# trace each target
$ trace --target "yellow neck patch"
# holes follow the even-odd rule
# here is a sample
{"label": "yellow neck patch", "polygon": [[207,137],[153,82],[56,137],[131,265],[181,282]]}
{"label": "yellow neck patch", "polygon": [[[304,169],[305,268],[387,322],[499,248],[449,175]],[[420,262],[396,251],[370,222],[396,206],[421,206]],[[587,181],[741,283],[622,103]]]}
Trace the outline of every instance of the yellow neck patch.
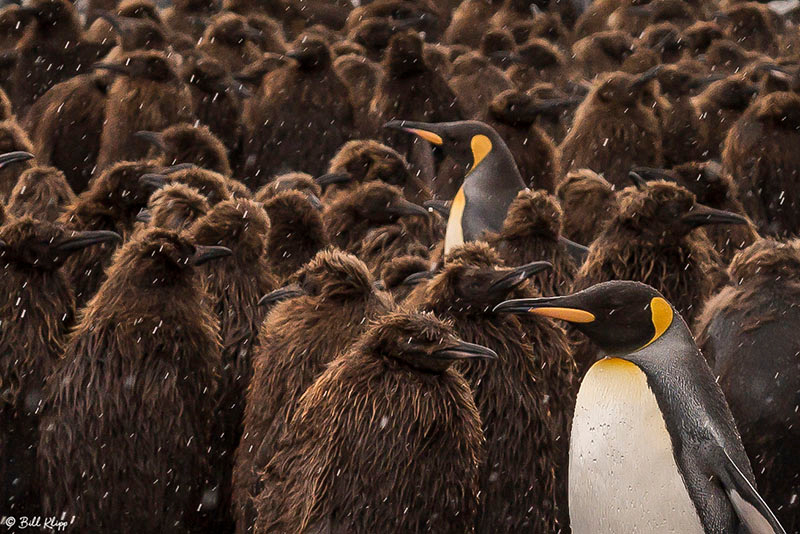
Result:
{"label": "yellow neck patch", "polygon": [[474,170],[489,153],[492,149],[492,144],[489,138],[484,135],[481,134],[473,136],[471,140],[471,148],[473,156],[473,163],[470,172]]}
{"label": "yellow neck patch", "polygon": [[673,310],[669,303],[664,299],[660,297],[654,297],[651,301],[650,306],[651,314],[651,318],[655,331],[653,338],[645,345],[642,348],[646,347],[663,335],[672,323],[674,316]]}

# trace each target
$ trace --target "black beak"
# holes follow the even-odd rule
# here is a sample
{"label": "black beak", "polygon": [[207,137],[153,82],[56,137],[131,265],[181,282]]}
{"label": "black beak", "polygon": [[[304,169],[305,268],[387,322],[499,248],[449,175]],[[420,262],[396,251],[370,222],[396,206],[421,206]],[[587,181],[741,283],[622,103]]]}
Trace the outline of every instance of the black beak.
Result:
{"label": "black beak", "polygon": [[168,175],[179,172],[184,170],[193,169],[197,167],[194,163],[181,163],[171,166],[162,168],[160,174],[164,175]]}
{"label": "black beak", "polygon": [[144,208],[140,210],[135,219],[137,222],[141,222],[147,224],[152,220],[152,213],[147,209]]}
{"label": "black beak", "polygon": [[440,200],[436,199],[424,201],[423,206],[430,211],[435,212],[441,215],[445,219],[449,217],[450,207],[450,201]]}
{"label": "black beak", "polygon": [[348,173],[329,173],[315,178],[315,182],[319,185],[324,187],[325,186],[335,184],[349,183],[353,180],[352,176]]}
{"label": "black beak", "polygon": [[414,273],[406,277],[400,284],[402,286],[414,286],[425,281],[432,279],[435,275],[435,273],[431,271],[426,270]]}
{"label": "black beak", "polygon": [[398,216],[428,216],[429,214],[427,209],[404,199],[398,199],[388,206],[387,206],[386,211],[390,214]]}
{"label": "black beak", "polygon": [[639,189],[643,180],[645,188],[648,180],[664,180],[672,182],[675,182],[675,177],[670,174],[667,170],[658,168],[648,167],[634,167],[629,173],[629,177]]}
{"label": "black beak", "polygon": [[154,189],[161,189],[168,183],[168,179],[165,175],[156,173],[147,173],[142,175],[139,179],[140,183],[144,185],[148,186]]}
{"label": "black beak", "polygon": [[579,266],[584,264],[589,253],[589,248],[571,240],[563,236],[559,236],[558,240],[566,249],[568,253]]}
{"label": "black beak", "polygon": [[205,246],[199,245],[195,247],[195,252],[190,261],[191,265],[198,266],[216,259],[226,257],[232,255],[231,249],[223,246]]}
{"label": "black beak", "polygon": [[29,152],[21,151],[13,151],[0,155],[0,169],[12,163],[22,161],[26,161],[34,158],[35,156]]}
{"label": "black beak", "polygon": [[642,191],[647,189],[648,187],[647,181],[640,175],[636,172],[632,171],[629,171],[628,176],[631,180],[633,184],[638,190]]}
{"label": "black beak", "polygon": [[707,86],[714,82],[727,78],[727,75],[723,74],[715,74],[704,77],[700,77],[692,79],[689,85],[689,89],[699,89]]}
{"label": "black beak", "polygon": [[435,145],[440,146],[444,143],[443,138],[436,132],[437,126],[429,123],[400,120],[393,120],[385,123],[383,128],[399,130],[413,134]]}
{"label": "black beak", "polygon": [[480,358],[481,359],[497,359],[498,356],[496,352],[486,347],[462,341],[452,346],[434,351],[431,355],[433,358],[451,360],[460,360]]}
{"label": "black beak", "polygon": [[748,224],[748,220],[743,216],[727,211],[715,209],[701,204],[695,204],[693,210],[681,218],[681,222],[689,226],[694,227],[716,224]]}
{"label": "black beak", "polygon": [[278,302],[303,295],[307,294],[298,284],[291,284],[289,285],[275,290],[263,296],[258,302],[259,306],[272,304]]}
{"label": "black beak", "polygon": [[319,211],[323,210],[323,205],[320,199],[313,193],[307,192],[305,194],[310,203],[315,209]]}
{"label": "black beak", "polygon": [[122,238],[118,233],[111,231],[86,231],[79,232],[68,238],[66,238],[55,244],[55,248],[59,253],[70,254],[78,251],[90,246],[97,244],[116,241],[117,242],[122,242]]}
{"label": "black beak", "polygon": [[573,323],[590,323],[595,321],[595,316],[591,313],[576,306],[580,293],[571,295],[548,297],[515,299],[502,302],[493,309],[494,313],[526,314],[531,313],[538,315],[567,321]]}
{"label": "black beak", "polygon": [[159,149],[162,153],[166,152],[166,147],[164,143],[162,134],[157,132],[145,131],[137,131],[134,135],[134,137],[144,140],[148,142]]}
{"label": "black beak", "polygon": [[639,75],[632,85],[632,89],[638,89],[657,77],[661,70],[664,68],[663,65],[657,65]]}
{"label": "black beak", "polygon": [[130,75],[130,69],[125,65],[117,63],[103,62],[98,62],[93,64],[92,68],[95,70],[101,69],[110,71],[118,74],[125,75]]}
{"label": "black beak", "polygon": [[488,290],[491,292],[501,292],[506,293],[517,287],[534,275],[545,270],[552,269],[552,264],[545,261],[537,261],[508,270],[504,270],[497,273],[502,275],[490,284]]}

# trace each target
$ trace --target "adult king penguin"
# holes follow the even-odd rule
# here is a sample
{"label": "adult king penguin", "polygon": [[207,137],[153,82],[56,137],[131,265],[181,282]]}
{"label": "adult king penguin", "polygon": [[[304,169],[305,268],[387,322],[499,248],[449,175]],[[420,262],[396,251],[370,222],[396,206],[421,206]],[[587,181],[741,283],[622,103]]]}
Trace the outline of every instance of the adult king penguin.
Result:
{"label": "adult king penguin", "polygon": [[577,397],[570,443],[569,480],[569,503],[571,527],[574,534],[679,532],[683,534],[786,534],[755,488],[752,470],[730,411],[721,390],[695,344],[686,323],[660,293],[648,285],[631,281],[612,281],[598,284],[568,296],[510,300],[495,306],[495,312],[530,313],[565,320],[573,324],[608,355],[593,365],[584,378]]}
{"label": "adult king penguin", "polygon": [[467,169],[464,181],[453,200],[447,225],[444,248],[445,255],[454,247],[463,243],[480,239],[485,231],[500,233],[510,204],[520,191],[526,188],[512,154],[496,131],[480,121],[463,121],[439,123],[430,123],[396,120],[386,123],[386,127],[406,131],[440,147],[460,165]]}

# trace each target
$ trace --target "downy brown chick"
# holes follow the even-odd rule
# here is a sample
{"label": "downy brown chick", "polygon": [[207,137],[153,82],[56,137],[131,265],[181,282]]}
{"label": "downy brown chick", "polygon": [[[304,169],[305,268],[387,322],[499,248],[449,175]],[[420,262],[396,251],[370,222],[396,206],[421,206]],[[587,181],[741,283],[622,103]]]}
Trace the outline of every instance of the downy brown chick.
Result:
{"label": "downy brown chick", "polygon": [[7,213],[19,218],[27,215],[36,219],[53,222],[57,220],[63,211],[77,199],[66,180],[64,173],[53,167],[36,166],[23,172],[12,190],[6,207]]}
{"label": "downy brown chick", "polygon": [[182,123],[173,125],[160,132],[142,131],[135,133],[136,138],[147,140],[152,145],[151,154],[161,165],[168,166],[186,163],[221,174],[225,176],[230,176],[231,170],[225,145],[206,126]]}
{"label": "downy brown chick", "polygon": [[589,169],[581,169],[567,174],[557,187],[556,194],[564,213],[563,220],[563,234],[568,238],[576,242],[589,246],[601,231],[606,221],[610,219],[617,208],[616,196],[612,185],[601,176]]}

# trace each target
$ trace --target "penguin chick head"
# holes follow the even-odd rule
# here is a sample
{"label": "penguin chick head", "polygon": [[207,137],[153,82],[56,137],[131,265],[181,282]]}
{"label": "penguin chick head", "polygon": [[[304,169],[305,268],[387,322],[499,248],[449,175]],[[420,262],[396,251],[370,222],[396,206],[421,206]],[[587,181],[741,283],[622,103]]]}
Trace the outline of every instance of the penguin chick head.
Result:
{"label": "penguin chick head", "polygon": [[436,146],[440,147],[460,165],[470,169],[476,168],[492,150],[501,147],[505,148],[505,144],[495,130],[485,123],[473,120],[436,123],[432,123],[398,120],[394,120],[386,123],[385,128],[401,130],[417,136]]}
{"label": "penguin chick head", "polygon": [[230,175],[230,167],[225,146],[204,124],[196,126],[184,123],[172,125],[161,132],[139,131],[134,135],[149,142],[154,146],[153,152],[161,152],[161,162],[166,165],[173,165],[181,163],[189,163],[225,175]]}
{"label": "penguin chick head", "polygon": [[759,122],[770,128],[795,132],[800,129],[800,95],[794,92],[775,92],[759,98],[753,103],[748,114],[752,113]]}
{"label": "penguin chick head", "polygon": [[643,97],[646,93],[650,81],[654,80],[663,67],[659,65],[638,75],[633,75],[622,72],[616,72],[604,75],[596,85],[594,91],[587,97],[585,105],[619,105],[627,107],[633,107],[641,103]]}
{"label": "penguin chick head", "polygon": [[524,190],[519,192],[509,207],[507,215],[503,225],[502,234],[505,238],[535,235],[555,240],[559,237],[563,213],[556,198],[542,190]]}
{"label": "penguin chick head", "polygon": [[303,193],[308,197],[309,201],[320,209],[322,208],[319,198],[321,195],[321,186],[317,184],[312,176],[306,173],[300,172],[290,172],[285,174],[277,176],[270,182],[259,189],[254,195],[254,199],[260,202],[265,202],[279,194],[288,191],[297,191]]}
{"label": "penguin chick head", "polygon": [[[54,167],[44,166],[37,166],[26,170],[20,175],[10,194],[7,207],[10,214],[17,216],[21,216],[26,213],[35,214],[36,218],[52,220],[47,216],[54,215],[53,219],[59,215],[62,208],[74,201],[75,195],[69,185],[63,172]],[[46,206],[45,212],[33,213],[27,210],[40,209]]]}
{"label": "penguin chick head", "polygon": [[117,15],[121,17],[144,19],[148,19],[161,24],[162,21],[155,4],[147,0],[124,0],[119,3],[117,9]]}
{"label": "penguin chick head", "polygon": [[261,34],[256,29],[249,26],[246,18],[240,15],[233,13],[225,13],[214,16],[204,33],[203,39],[210,42],[217,42],[224,45],[232,47],[239,47],[245,45],[248,41],[258,43],[262,40]]}
{"label": "penguin chick head", "polygon": [[210,261],[232,255],[231,249],[221,246],[206,246],[196,245],[189,237],[170,230],[151,228],[137,234],[118,251],[108,274],[109,285],[118,284],[144,289],[192,284],[196,267]]}
{"label": "penguin chick head", "polygon": [[64,0],[34,0],[28,5],[21,7],[17,10],[17,15],[23,18],[32,17],[38,24],[40,31],[53,31],[61,25],[64,25],[76,30],[80,30],[80,24],[77,11],[71,2]]}
{"label": "penguin chick head", "polygon": [[800,269],[800,240],[796,239],[788,242],[782,242],[771,239],[760,239],[748,247],[738,252],[731,262],[729,269],[732,280],[739,285],[743,285],[761,280],[776,280],[780,279],[791,280],[795,279]]}
{"label": "penguin chick head", "polygon": [[195,189],[201,194],[206,197],[210,205],[214,205],[222,201],[232,199],[232,193],[228,187],[225,177],[218,173],[205,169],[192,167],[179,170],[168,175],[160,174],[150,174],[142,177],[142,180],[151,184],[156,187],[162,187],[168,183],[182,183]]}
{"label": "penguin chick head", "polygon": [[758,88],[743,76],[733,76],[715,82],[708,86],[697,98],[701,100],[707,101],[716,107],[727,110],[744,111],[750,104],[753,98],[758,93]]}
{"label": "penguin chick head", "polygon": [[266,295],[259,302],[260,306],[270,304],[291,298],[306,296],[314,299],[327,300],[335,302],[350,301],[367,298],[375,292],[375,281],[364,263],[353,255],[331,247],[319,252],[305,265],[289,278],[289,284]]}
{"label": "penguin chick head", "polygon": [[241,83],[235,82],[221,62],[214,58],[202,55],[194,58],[189,57],[182,66],[182,75],[184,82],[197,88],[204,93],[211,95],[223,95],[230,92],[244,97],[248,92]]}
{"label": "penguin chick head", "polygon": [[489,113],[495,119],[503,123],[518,127],[524,127],[533,124],[540,115],[558,113],[575,100],[562,98],[542,100],[537,99],[529,92],[523,92],[516,89],[508,89],[495,96],[489,106]]}
{"label": "penguin chick head", "polygon": [[67,260],[70,255],[92,245],[113,241],[122,242],[120,234],[109,231],[93,231],[75,232],[67,230],[60,225],[27,217],[18,219],[13,219],[0,228],[0,262],[14,264],[19,268],[47,270],[56,270]]}
{"label": "penguin chick head", "polygon": [[195,189],[180,183],[174,183],[156,191],[150,198],[148,204],[149,217],[145,217],[149,222],[149,226],[178,231],[182,230],[207,213],[210,208],[207,199]]}
{"label": "penguin chick head", "polygon": [[597,284],[577,293],[564,296],[518,299],[505,301],[494,308],[495,313],[533,314],[567,321],[584,334],[609,356],[619,356],[635,352],[653,342],[663,335],[672,323],[676,314],[667,300],[655,289],[645,284],[632,281],[611,281]]}
{"label": "penguin chick head", "polygon": [[286,55],[296,61],[300,70],[321,70],[327,68],[332,64],[333,58],[329,45],[325,39],[313,33],[304,33],[295,39]]}
{"label": "penguin chick head", "polygon": [[683,187],[664,181],[658,181],[640,185],[641,190],[626,189],[621,195],[619,212],[616,216],[616,223],[638,235],[654,241],[665,240],[678,240],[700,226],[715,224],[748,224],[747,218],[731,212],[716,209],[697,203],[694,195]]}
{"label": "penguin chick head", "polygon": [[390,360],[413,368],[420,371],[439,374],[445,371],[456,361],[475,358],[496,359],[498,355],[490,349],[460,340],[449,323],[440,320],[430,313],[408,312],[396,312],[381,316],[364,335],[355,348],[356,352],[372,355],[377,358]]}
{"label": "penguin chick head", "polygon": [[675,182],[683,186],[694,194],[698,202],[713,206],[723,205],[737,198],[737,188],[731,176],[723,172],[721,165],[715,161],[689,162],[678,165],[669,170],[643,167],[639,167],[632,169],[647,180],[656,180],[661,179]]}
{"label": "penguin chick head", "polygon": [[89,195],[103,202],[125,210],[138,210],[146,205],[150,195],[154,190],[141,178],[150,173],[164,170],[153,161],[138,161],[132,162],[124,161],[115,164],[104,171],[90,186]]}
{"label": "penguin chick head", "polygon": [[155,51],[136,51],[125,55],[119,62],[99,62],[94,64],[93,69],[104,69],[129,78],[160,83],[178,83],[180,79],[177,72],[172,63],[165,54]]}
{"label": "penguin chick head", "polygon": [[535,274],[553,268],[549,262],[539,261],[513,268],[505,268],[496,252],[485,243],[479,242],[471,242],[457,247],[447,255],[444,270],[432,278],[428,284],[418,289],[424,291],[424,299],[435,313],[451,315],[482,315],[491,314],[493,307],[509,297],[513,292]]}
{"label": "penguin chick head", "polygon": [[381,181],[390,185],[402,187],[410,180],[411,175],[408,165],[405,160],[397,151],[374,140],[353,140],[344,144],[330,162],[329,174],[345,175],[349,177],[350,183]]}
{"label": "penguin chick head", "polygon": [[216,205],[204,216],[195,222],[190,231],[195,243],[202,245],[222,245],[232,250],[235,257],[242,262],[257,262],[265,252],[270,223],[263,206],[259,203],[244,199],[223,201]]}
{"label": "penguin chick head", "polygon": [[423,40],[419,34],[412,30],[409,30],[397,33],[391,37],[385,52],[385,66],[389,75],[403,75],[426,70],[426,65],[424,55],[424,44]]}
{"label": "penguin chick head", "polygon": [[100,17],[110,23],[112,27],[119,37],[119,43],[124,51],[128,52],[135,50],[163,50],[167,48],[168,40],[160,23],[147,18],[132,18],[116,16],[106,13],[101,13]]}
{"label": "penguin chick head", "polygon": [[[362,220],[366,220],[373,224],[385,224],[394,222],[405,216],[420,216],[427,217],[430,213],[423,207],[415,204],[405,199],[401,191],[397,188],[381,182],[369,182],[355,189],[344,201],[344,207],[354,215]],[[338,207],[334,204],[332,208]]]}

